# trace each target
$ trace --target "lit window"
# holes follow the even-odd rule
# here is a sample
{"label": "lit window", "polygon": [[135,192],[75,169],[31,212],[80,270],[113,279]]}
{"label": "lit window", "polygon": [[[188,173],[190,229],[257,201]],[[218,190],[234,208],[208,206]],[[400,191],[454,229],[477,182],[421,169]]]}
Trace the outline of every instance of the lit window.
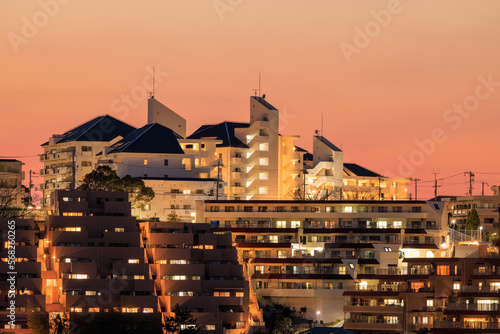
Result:
{"label": "lit window", "polygon": [[70,312],[78,312],[78,313],[83,311],[82,307],[71,307],[70,310]]}
{"label": "lit window", "polygon": [[259,194],[263,195],[267,195],[268,193],[268,188],[266,187],[259,187]]}
{"label": "lit window", "polygon": [[115,228],[115,232],[124,232],[124,228]]}
{"label": "lit window", "polygon": [[183,194],[190,194],[191,193],[190,189],[185,189],[184,191],[183,189]]}
{"label": "lit window", "polygon": [[385,252],[392,252],[392,248],[390,247],[384,247]]}
{"label": "lit window", "polygon": [[460,290],[460,283],[453,283],[453,290]]}
{"label": "lit window", "polygon": [[347,206],[344,208],[344,212],[347,213],[352,213],[352,208],[353,210],[352,206]]}
{"label": "lit window", "polygon": [[268,180],[268,173],[266,172],[262,172],[260,173],[259,174],[259,179],[262,180]]}
{"label": "lit window", "polygon": [[345,275],[346,273],[346,267],[344,266],[340,266],[339,269],[339,274],[341,275]]}
{"label": "lit window", "polygon": [[434,305],[434,300],[432,299],[427,299],[426,304],[427,307],[433,307]]}
{"label": "lit window", "polygon": [[393,224],[394,228],[401,228],[402,226],[402,221],[394,221]]}
{"label": "lit window", "polygon": [[264,166],[268,166],[269,164],[269,159],[267,158],[260,158],[259,161],[259,165]]}
{"label": "lit window", "polygon": [[291,228],[296,228],[300,227],[300,221],[291,221]]}
{"label": "lit window", "polygon": [[141,280],[145,279],[145,276],[143,275],[135,275],[133,276],[134,280]]}
{"label": "lit window", "polygon": [[278,221],[276,222],[277,224],[277,228],[286,228],[286,221]]}
{"label": "lit window", "polygon": [[215,297],[230,297],[230,292],[223,292],[215,291],[214,294]]}
{"label": "lit window", "polygon": [[377,224],[377,228],[387,228],[387,221],[378,221]]}
{"label": "lit window", "polygon": [[140,263],[139,259],[130,259],[129,258],[128,263],[135,263],[133,264],[137,263]]}
{"label": "lit window", "polygon": [[87,291],[86,290],[85,295],[89,296],[93,296],[96,295],[96,291]]}
{"label": "lit window", "polygon": [[259,150],[262,151],[269,151],[269,143],[260,143],[259,146]]}
{"label": "lit window", "polygon": [[46,282],[46,286],[48,287],[52,287],[57,286],[57,279],[47,279]]}
{"label": "lit window", "polygon": [[428,322],[428,317],[422,317],[422,322],[423,324],[427,324]]}
{"label": "lit window", "polygon": [[135,307],[123,307],[122,309],[122,313],[137,313],[139,312],[139,308]]}
{"label": "lit window", "polygon": [[146,159],[144,159],[144,165],[148,165],[148,160]]}
{"label": "lit window", "polygon": [[437,275],[449,275],[450,273],[450,267],[445,265],[438,265],[437,268]]}
{"label": "lit window", "polygon": [[153,308],[143,308],[143,313],[153,313]]}
{"label": "lit window", "polygon": [[244,292],[236,292],[236,297],[244,297]]}
{"label": "lit window", "polygon": [[215,325],[206,325],[205,328],[205,330],[211,331],[215,330]]}
{"label": "lit window", "polygon": [[350,269],[354,269],[354,264],[352,263],[350,263],[348,264]]}
{"label": "lit window", "polygon": [[91,312],[96,313],[100,312],[100,309],[97,307],[89,307],[88,312]]}

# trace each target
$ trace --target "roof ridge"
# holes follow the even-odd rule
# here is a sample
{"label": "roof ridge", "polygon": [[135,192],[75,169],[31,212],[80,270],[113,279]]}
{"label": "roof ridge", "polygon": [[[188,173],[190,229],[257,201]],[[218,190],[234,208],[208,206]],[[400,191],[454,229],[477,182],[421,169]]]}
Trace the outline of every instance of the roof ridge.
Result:
{"label": "roof ridge", "polygon": [[[143,130],[141,134],[136,137],[131,141],[123,147],[122,146],[121,151],[125,150],[127,148],[133,143],[135,142],[141,137],[150,129],[151,129],[153,125],[158,124],[156,123],[152,123],[144,126],[145,127],[149,125],[149,127],[148,128]],[[138,128],[137,130],[139,130]]]}

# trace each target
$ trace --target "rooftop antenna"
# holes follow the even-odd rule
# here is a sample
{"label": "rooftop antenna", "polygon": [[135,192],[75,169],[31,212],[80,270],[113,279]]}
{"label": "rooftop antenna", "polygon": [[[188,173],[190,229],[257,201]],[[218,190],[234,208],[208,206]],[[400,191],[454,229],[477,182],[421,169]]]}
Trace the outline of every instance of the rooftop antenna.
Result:
{"label": "rooftop antenna", "polygon": [[260,98],[261,94],[261,71],[259,71],[259,82],[258,95]]}
{"label": "rooftop antenna", "polygon": [[254,91],[254,95],[255,97],[258,96],[258,89],[253,89]]}
{"label": "rooftop antenna", "polygon": [[152,92],[148,92],[150,93],[150,98],[154,98],[155,90],[155,67],[153,67],[153,77]]}
{"label": "rooftop antenna", "polygon": [[324,136],[323,127],[323,113],[322,111],[321,118],[321,136],[325,137]]}

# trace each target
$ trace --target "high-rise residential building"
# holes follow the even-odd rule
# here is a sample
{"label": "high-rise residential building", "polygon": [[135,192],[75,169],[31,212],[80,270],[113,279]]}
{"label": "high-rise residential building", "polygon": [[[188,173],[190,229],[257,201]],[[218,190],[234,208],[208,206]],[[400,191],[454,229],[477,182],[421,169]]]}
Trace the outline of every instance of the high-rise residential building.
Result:
{"label": "high-rise residential building", "polygon": [[227,200],[197,202],[196,221],[210,224],[211,231],[219,233],[231,233],[234,244],[241,253],[254,287],[262,304],[282,303],[298,309],[307,308],[305,316],[315,320],[317,311],[321,320],[329,322],[344,318],[344,293],[349,285],[353,285],[361,274],[371,274],[380,269],[394,269],[407,267],[406,259],[417,258],[431,258],[449,256],[449,242],[447,236],[447,213],[443,202],[405,201],[265,201],[236,201]]}
{"label": "high-rise residential building", "polygon": [[22,186],[22,180],[24,180],[24,173],[22,170],[23,163],[21,161],[14,159],[0,159],[0,207],[22,207],[23,205],[22,198],[24,194]]}
{"label": "high-rise residential building", "polygon": [[210,233],[208,224],[199,224],[164,222],[145,222],[140,224],[145,244],[147,256],[153,277],[161,311],[165,318],[169,316],[174,306],[178,304],[191,310],[200,328],[200,333],[216,333],[237,334],[248,331],[251,326],[261,325],[262,317],[256,298],[249,280],[246,276],[242,266],[238,260],[239,254],[232,244],[231,236],[226,234],[218,234]]}
{"label": "high-rise residential building", "polygon": [[151,278],[149,265],[146,258],[141,236],[137,228],[135,218],[131,217],[127,192],[79,191],[54,191],[52,195],[52,206],[46,221],[45,238],[40,240],[40,246],[44,285],[47,298],[47,310],[52,318],[58,314],[62,316],[69,313],[69,318],[81,319],[87,317],[93,317],[92,325],[106,320],[106,316],[124,314],[121,319],[141,324],[142,328],[158,329],[161,322],[154,283]]}
{"label": "high-rise residential building", "polygon": [[448,206],[449,216],[449,223],[452,228],[460,230],[465,230],[467,218],[470,211],[473,209],[477,211],[480,221],[480,227],[485,233],[490,232],[498,237],[499,228],[500,206],[500,195],[494,195],[492,196],[467,196],[443,197],[442,200],[446,202]]}
{"label": "high-rise residential building", "polygon": [[[0,234],[2,235],[0,271],[1,280],[0,285],[0,333],[31,333],[28,329],[28,315],[36,311],[41,312],[45,312],[45,296],[43,292],[41,268],[41,263],[37,261],[37,248],[35,244],[35,240],[34,221],[21,219],[0,219]],[[10,244],[10,240],[15,241]],[[12,314],[13,318],[8,316]]]}
{"label": "high-rise residential building", "polygon": [[[203,125],[190,135],[186,137],[186,119],[152,97],[148,101],[148,124],[136,129],[108,116],[98,117],[61,135],[55,135],[44,145],[44,154],[40,157],[46,166],[41,172],[44,178],[44,201],[48,204],[53,189],[70,189],[79,185],[85,174],[98,166],[110,166],[121,178],[127,175],[143,179],[164,201],[157,201],[133,212],[137,217],[165,219],[174,213],[184,220],[192,220],[195,199],[205,199],[264,200],[305,199],[375,199],[398,200],[408,199],[404,183],[409,179],[396,179],[384,177],[354,164],[343,164],[343,151],[321,135],[314,136],[312,154],[294,144],[300,136],[280,134],[280,111],[262,97],[250,96],[249,123],[224,122],[211,125]],[[169,189],[178,189],[178,181],[186,180],[198,190],[204,190],[197,197],[185,197],[182,202],[168,202],[178,196],[168,192]],[[367,192],[367,188],[370,196],[358,196],[360,191]],[[342,187],[346,188],[343,196]]]}
{"label": "high-rise residential building", "polygon": [[43,191],[43,200],[41,204],[47,206],[54,205],[50,201],[52,193],[56,190],[66,190],[75,189],[79,186],[85,175],[89,173],[93,170],[98,159],[103,153],[104,148],[113,144],[126,136],[135,129],[135,128],[106,114],[105,116],[99,116],[60,135],[56,134],[52,135],[47,142],[42,144],[43,152],[40,156],[40,161],[44,163],[44,168],[40,170],[40,175],[43,176],[44,182],[39,186]]}

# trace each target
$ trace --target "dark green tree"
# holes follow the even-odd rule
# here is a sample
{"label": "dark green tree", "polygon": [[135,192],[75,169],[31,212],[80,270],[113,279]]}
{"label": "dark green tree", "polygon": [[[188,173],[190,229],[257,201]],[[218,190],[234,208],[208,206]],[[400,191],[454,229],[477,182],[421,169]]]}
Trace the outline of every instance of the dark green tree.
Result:
{"label": "dark green tree", "polygon": [[120,187],[120,179],[114,170],[107,166],[100,166],[94,170],[90,173],[85,175],[81,185],[78,188],[78,190],[109,191],[118,191]]}
{"label": "dark green tree", "polygon": [[65,334],[69,333],[69,330],[70,326],[69,321],[66,317],[66,316],[61,317],[58,313],[57,315],[51,322],[51,329],[52,329],[51,333],[56,334]]}
{"label": "dark green tree", "polygon": [[468,213],[466,221],[466,229],[469,230],[476,230],[479,228],[480,224],[480,219],[476,209],[472,208]]}
{"label": "dark green tree", "polygon": [[37,308],[33,307],[31,302],[28,302],[28,313],[27,320],[28,328],[35,334],[49,334],[49,328],[50,330],[49,321],[49,317],[47,312],[40,312]]}
{"label": "dark green tree", "polygon": [[199,332],[199,328],[197,324],[197,319],[193,317],[192,313],[187,307],[183,308],[176,304],[172,309],[172,311],[175,315],[166,318],[164,327],[167,333],[186,334],[196,334]]}
{"label": "dark green tree", "polygon": [[424,328],[420,328],[417,332],[417,334],[425,334],[429,333],[429,331],[427,327],[422,327]]}
{"label": "dark green tree", "polygon": [[271,333],[276,334],[291,334],[293,331],[292,319],[289,317],[281,315],[279,315],[274,324],[273,332]]}
{"label": "dark green tree", "polygon": [[151,187],[146,187],[144,182],[141,179],[132,177],[127,175],[120,179],[116,172],[107,166],[99,166],[98,168],[85,176],[81,184],[78,188],[78,190],[110,191],[124,191],[128,192],[130,201],[133,207],[142,207],[145,203],[151,201],[155,196],[155,194]]}

